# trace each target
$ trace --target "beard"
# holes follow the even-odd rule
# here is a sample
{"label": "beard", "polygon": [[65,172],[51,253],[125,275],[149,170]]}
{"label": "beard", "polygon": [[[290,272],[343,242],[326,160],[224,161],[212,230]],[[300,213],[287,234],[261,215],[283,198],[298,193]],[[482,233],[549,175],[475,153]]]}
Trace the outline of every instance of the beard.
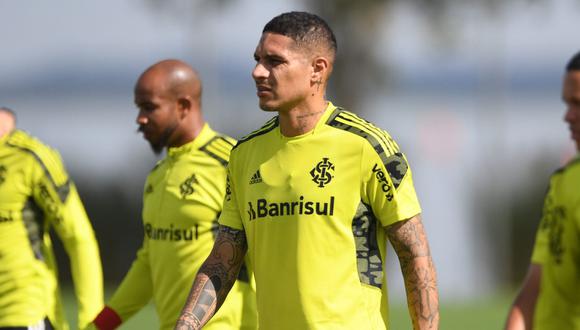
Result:
{"label": "beard", "polygon": [[150,146],[153,152],[156,156],[159,156],[162,152],[164,148],[164,145],[160,144],[162,143],[151,141],[149,141]]}
{"label": "beard", "polygon": [[[153,152],[157,157],[163,152],[164,148],[168,146],[169,140],[172,134],[174,133],[178,126],[178,122],[174,122],[169,126],[165,128],[157,140],[150,139],[147,139]],[[139,126],[138,132],[144,132],[144,128]]]}

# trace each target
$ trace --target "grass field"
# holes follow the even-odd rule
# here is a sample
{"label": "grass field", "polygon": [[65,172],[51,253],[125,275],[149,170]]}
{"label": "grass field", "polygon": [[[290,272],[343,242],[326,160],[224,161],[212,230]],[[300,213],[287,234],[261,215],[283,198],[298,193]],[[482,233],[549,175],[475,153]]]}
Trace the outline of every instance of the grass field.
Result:
{"label": "grass field", "polygon": [[[510,305],[511,305],[514,294],[506,292],[507,293],[498,294],[484,298],[473,300],[450,302],[441,301],[440,309],[440,330],[485,330],[502,329]],[[408,315],[407,309],[404,303],[393,303],[390,310],[391,316],[391,329],[396,330],[401,330],[412,329]]]}
{"label": "grass field", "polygon": [[[478,330],[501,329],[505,320],[509,306],[513,298],[513,292],[506,292],[484,298],[473,300],[449,302],[442,301],[440,311],[441,318],[440,327],[441,330]],[[155,314],[154,306],[150,304],[127,322],[120,327],[121,330],[133,330],[150,329],[155,330],[159,328],[159,323]],[[403,330],[412,329],[404,302],[393,302],[391,305],[391,330]],[[70,325],[76,324],[76,318],[75,314],[76,308],[74,297],[71,290],[65,290],[64,295],[64,300]],[[107,296],[110,296],[110,292],[108,292]]]}

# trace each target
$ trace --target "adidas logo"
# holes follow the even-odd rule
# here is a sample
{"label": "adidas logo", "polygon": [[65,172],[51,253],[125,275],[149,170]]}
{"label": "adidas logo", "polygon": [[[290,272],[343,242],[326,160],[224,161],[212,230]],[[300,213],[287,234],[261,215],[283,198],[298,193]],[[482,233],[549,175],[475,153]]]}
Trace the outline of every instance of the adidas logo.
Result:
{"label": "adidas logo", "polygon": [[259,169],[258,169],[251,178],[250,180],[250,184],[254,184],[262,182],[262,178]]}

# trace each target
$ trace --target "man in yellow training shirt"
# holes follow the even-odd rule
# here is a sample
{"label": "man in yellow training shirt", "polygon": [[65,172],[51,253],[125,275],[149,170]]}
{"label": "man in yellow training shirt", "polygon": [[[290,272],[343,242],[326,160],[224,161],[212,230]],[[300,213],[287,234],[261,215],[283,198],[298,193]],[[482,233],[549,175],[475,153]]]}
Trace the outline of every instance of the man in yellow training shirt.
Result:
{"label": "man in yellow training shirt", "polygon": [[75,186],[65,170],[58,152],[25,132],[15,129],[15,114],[7,108],[0,108],[0,329],[68,329],[60,297],[56,264],[49,232],[52,228],[62,241],[69,258],[78,307],[78,324],[74,327],[85,328],[103,306],[102,272],[98,247],[93,230]]}
{"label": "man in yellow training shirt", "polygon": [[[136,120],[140,130],[157,155],[167,148],[167,154],[150,172],[144,187],[142,217],[145,235],[143,244],[127,275],[106,306],[93,323],[100,329],[113,329],[132,316],[150,301],[154,301],[161,329],[172,329],[198,269],[211,250],[225,193],[226,169],[231,149],[236,141],[211,129],[202,117],[201,108],[202,86],[197,74],[193,69],[183,62],[175,60],[164,60],[148,68],[139,78],[135,87],[135,103],[139,111]],[[256,329],[255,294],[249,283],[248,272],[243,272],[236,283],[233,295],[226,301],[223,309],[206,329]]]}
{"label": "man in yellow training shirt", "polygon": [[335,58],[336,40],[329,26],[318,16],[303,12],[290,12],[275,17],[265,26],[254,54],[256,65],[252,73],[261,109],[279,114],[263,126],[238,142],[230,158],[228,186],[217,239],[212,252],[201,268],[175,329],[199,329],[222,304],[247,253],[255,273],[259,324],[261,330],[320,329],[359,329],[372,330],[388,328],[387,282],[383,272],[387,236],[398,255],[406,287],[409,310],[415,329],[437,329],[439,319],[436,274],[420,215],[420,209],[407,160],[388,133],[350,112],[335,106],[325,98],[325,91]]}
{"label": "man in yellow training shirt", "polygon": [[[550,179],[549,191],[545,199],[542,219],[539,226],[529,268],[522,287],[509,312],[506,329],[512,330],[534,329],[538,330],[551,329],[580,329],[580,158],[576,157],[564,167],[554,173]],[[564,119],[569,125],[570,132],[578,150],[580,150],[580,53],[577,53],[567,65],[563,83],[562,98],[567,107]]]}

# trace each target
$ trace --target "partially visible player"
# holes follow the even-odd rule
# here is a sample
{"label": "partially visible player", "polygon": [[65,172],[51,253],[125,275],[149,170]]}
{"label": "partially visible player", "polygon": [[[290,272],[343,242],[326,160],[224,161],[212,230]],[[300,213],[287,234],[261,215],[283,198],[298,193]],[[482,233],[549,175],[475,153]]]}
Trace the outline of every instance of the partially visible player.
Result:
{"label": "partially visible player", "polygon": [[383,274],[387,238],[398,255],[406,288],[409,313],[415,329],[438,329],[439,319],[436,274],[421,216],[421,211],[407,159],[388,133],[354,114],[332,104],[324,95],[333,67],[337,48],[334,34],[325,21],[316,15],[304,12],[288,12],[275,17],[266,24],[254,53],[256,63],[252,75],[255,82],[260,109],[277,114],[264,125],[238,142],[231,154],[228,186],[217,239],[211,254],[200,269],[175,329],[199,329],[222,304],[247,252],[255,271],[259,326],[262,330],[351,329],[379,330],[389,328],[387,278]]}
{"label": "partially visible player", "polygon": [[0,329],[68,329],[60,298],[55,259],[48,230],[53,229],[61,240],[69,257],[79,312],[77,328],[84,328],[94,317],[103,306],[102,274],[98,246],[90,223],[76,189],[64,167],[58,152],[23,131],[15,129],[15,113],[7,108],[0,108]]}
{"label": "partially visible player", "polygon": [[[129,271],[109,302],[93,323],[100,329],[113,329],[130,318],[153,299],[162,330],[173,327],[198,269],[209,253],[213,244],[217,227],[217,218],[221,211],[226,188],[226,168],[231,150],[236,141],[213,130],[203,119],[201,106],[202,84],[196,72],[186,63],[176,60],[165,60],[150,66],[139,78],[134,89],[135,103],[138,109],[137,122],[140,130],[157,155],[167,148],[167,155],[152,169],[145,183],[142,217],[145,235],[143,243]],[[249,282],[248,273],[243,271],[223,309],[206,328],[219,330],[256,329],[255,293]]]}
{"label": "partially visible player", "polygon": [[8,108],[2,107],[0,107],[0,138],[2,138],[15,129],[16,125],[16,116],[12,110]]}
{"label": "partially visible player", "polygon": [[[538,229],[530,266],[522,287],[510,310],[505,329],[510,330],[534,329],[538,330],[549,329],[557,330],[566,329],[580,329],[580,159],[578,156],[551,176],[548,194],[545,199],[542,219]],[[568,123],[571,137],[580,151],[580,53],[577,53],[568,63],[564,77],[562,97],[567,108],[564,120]]]}

